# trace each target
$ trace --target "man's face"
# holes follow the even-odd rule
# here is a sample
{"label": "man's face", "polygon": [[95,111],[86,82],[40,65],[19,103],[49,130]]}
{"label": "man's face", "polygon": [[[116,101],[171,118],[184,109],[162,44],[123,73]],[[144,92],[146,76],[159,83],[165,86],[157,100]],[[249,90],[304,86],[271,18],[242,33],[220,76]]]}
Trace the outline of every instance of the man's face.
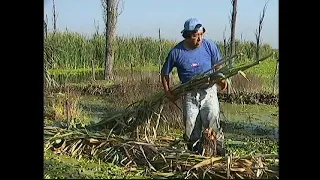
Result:
{"label": "man's face", "polygon": [[204,33],[202,28],[201,27],[198,31],[192,34],[191,35],[190,39],[189,37],[188,40],[191,46],[192,45],[196,47],[200,46],[201,42],[202,42]]}

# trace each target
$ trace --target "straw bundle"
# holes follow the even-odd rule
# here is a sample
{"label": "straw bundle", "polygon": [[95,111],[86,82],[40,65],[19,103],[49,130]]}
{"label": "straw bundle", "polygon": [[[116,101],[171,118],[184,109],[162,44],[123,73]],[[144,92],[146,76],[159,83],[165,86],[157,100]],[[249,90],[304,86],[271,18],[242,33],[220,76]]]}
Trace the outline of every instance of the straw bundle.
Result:
{"label": "straw bundle", "polygon": [[231,155],[226,157],[210,157],[195,155],[183,148],[178,148],[182,141],[178,142],[174,139],[166,137],[159,137],[156,143],[152,144],[141,142],[137,142],[131,139],[124,137],[113,137],[106,139],[105,134],[97,133],[93,133],[83,130],[77,130],[75,131],[63,129],[56,127],[44,127],[46,145],[46,149],[51,149],[57,153],[66,153],[74,157],[79,157],[84,156],[101,159],[106,162],[110,162],[127,167],[147,166],[154,177],[166,177],[203,178],[212,178],[216,177],[223,178],[278,178],[278,166],[274,166],[268,165],[267,161],[271,159],[274,161],[279,157],[276,155],[261,155],[256,157],[252,156],[240,157],[232,157]]}
{"label": "straw bundle", "polygon": [[[108,124],[114,124],[112,131],[119,133],[126,133],[131,132],[136,129],[136,127],[152,119],[153,115],[157,115],[161,114],[163,102],[164,103],[168,102],[165,93],[161,91],[150,96],[145,99],[136,102],[131,104],[126,108],[122,111],[112,114],[107,117],[99,122],[91,125],[86,128],[92,128],[104,126]],[[172,90],[173,94],[179,97],[191,90],[205,86],[208,86],[208,78],[219,79],[226,79],[228,82],[228,78],[229,78],[239,73],[246,78],[245,74],[242,72],[252,67],[258,65],[262,61],[268,59],[273,54],[269,54],[269,55],[258,60],[257,61],[240,66],[230,68],[226,65],[217,71],[213,72],[209,72],[195,77],[191,80],[186,83],[179,85]],[[238,54],[224,59],[218,64],[214,66],[225,64],[233,58],[240,56],[242,54]]]}

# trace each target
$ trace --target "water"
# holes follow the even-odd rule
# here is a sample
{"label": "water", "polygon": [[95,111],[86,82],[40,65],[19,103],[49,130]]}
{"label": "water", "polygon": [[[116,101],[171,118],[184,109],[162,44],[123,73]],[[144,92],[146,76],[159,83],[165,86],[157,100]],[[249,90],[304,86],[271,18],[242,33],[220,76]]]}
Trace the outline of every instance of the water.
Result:
{"label": "water", "polygon": [[278,139],[279,137],[279,128],[277,127],[269,127],[262,124],[244,124],[244,123],[239,126],[230,125],[230,124],[227,123],[223,126],[224,132],[234,134],[240,134],[244,136],[253,136],[266,137],[274,139]]}
{"label": "water", "polygon": [[221,103],[221,125],[225,133],[240,135],[247,137],[249,136],[266,137],[278,140],[279,137],[278,116],[278,107],[270,105],[247,105],[237,104]]}

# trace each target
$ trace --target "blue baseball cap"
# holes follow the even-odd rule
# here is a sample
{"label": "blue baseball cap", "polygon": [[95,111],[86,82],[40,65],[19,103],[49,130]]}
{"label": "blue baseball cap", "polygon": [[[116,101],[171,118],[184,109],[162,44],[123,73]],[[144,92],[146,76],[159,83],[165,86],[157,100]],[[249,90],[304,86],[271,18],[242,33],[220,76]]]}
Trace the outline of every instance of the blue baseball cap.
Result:
{"label": "blue baseball cap", "polygon": [[186,20],[184,24],[184,29],[180,32],[182,33],[186,31],[194,31],[199,30],[202,26],[203,28],[201,21],[199,19],[195,18],[191,18],[187,20]]}

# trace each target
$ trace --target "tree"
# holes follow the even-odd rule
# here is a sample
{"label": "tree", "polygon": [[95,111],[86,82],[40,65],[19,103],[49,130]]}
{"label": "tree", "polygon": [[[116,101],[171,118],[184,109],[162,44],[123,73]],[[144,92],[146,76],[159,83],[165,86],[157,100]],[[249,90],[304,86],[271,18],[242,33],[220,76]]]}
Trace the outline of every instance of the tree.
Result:
{"label": "tree", "polygon": [[46,19],[44,21],[44,36],[46,39],[47,36],[48,28],[47,24],[48,26],[47,22],[48,24],[48,19],[46,14]]}
{"label": "tree", "polygon": [[56,24],[57,22],[57,17],[55,5],[55,1],[53,0],[53,34],[55,34],[57,30]]}
{"label": "tree", "polygon": [[276,67],[273,79],[273,94],[277,93],[276,92],[276,84],[277,80],[276,82],[278,76],[279,62],[279,58],[276,63]]}
{"label": "tree", "polygon": [[[235,53],[235,29],[236,25],[237,9],[237,0],[231,0],[231,2],[233,9],[232,7],[231,18],[231,22],[230,20],[231,25],[231,29],[230,44],[231,44],[230,47],[230,52],[231,54],[229,55],[233,56]],[[230,65],[232,68],[233,64],[233,60],[230,61]]]}
{"label": "tree", "polygon": [[[237,0],[231,0],[232,8],[231,16],[230,21],[231,30],[230,41],[230,56],[233,56],[235,53],[235,30],[236,26],[237,8]],[[231,78],[229,78],[229,84],[227,89],[227,93],[230,94],[231,90]],[[230,69],[233,65],[234,59],[231,59],[229,63],[229,67]]]}
{"label": "tree", "polygon": [[[106,45],[105,58],[106,56],[105,62],[104,79],[107,80],[112,80],[113,78],[113,74],[114,54],[115,51],[114,46],[115,36],[117,19],[120,14],[122,13],[123,9],[123,0],[101,0],[103,11],[103,18],[105,25],[105,31]],[[121,1],[121,8],[119,11],[119,7]]]}
{"label": "tree", "polygon": [[267,1],[264,6],[263,9],[262,14],[260,16],[259,20],[259,24],[258,28],[255,32],[256,42],[256,46],[255,57],[257,61],[259,58],[261,39],[261,33],[263,25],[263,21],[264,19],[267,6],[268,1]]}

